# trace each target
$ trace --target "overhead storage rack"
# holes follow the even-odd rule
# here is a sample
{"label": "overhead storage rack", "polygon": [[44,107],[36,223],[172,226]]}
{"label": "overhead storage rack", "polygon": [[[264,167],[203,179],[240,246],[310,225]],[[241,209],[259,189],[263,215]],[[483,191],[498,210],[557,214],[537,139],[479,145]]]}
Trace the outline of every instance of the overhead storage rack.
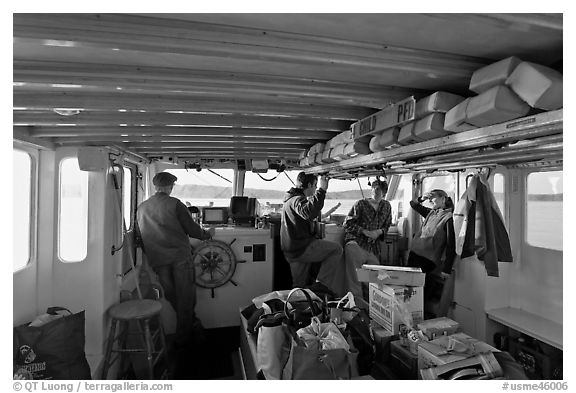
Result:
{"label": "overhead storage rack", "polygon": [[403,173],[413,171],[449,170],[502,164],[507,165],[545,160],[557,162],[562,160],[563,138],[563,109],[541,113],[486,127],[476,129],[409,145],[348,159],[333,163],[319,165],[303,169],[306,173],[328,174],[341,178],[356,176],[360,173],[367,175],[379,173],[383,168],[388,173]]}

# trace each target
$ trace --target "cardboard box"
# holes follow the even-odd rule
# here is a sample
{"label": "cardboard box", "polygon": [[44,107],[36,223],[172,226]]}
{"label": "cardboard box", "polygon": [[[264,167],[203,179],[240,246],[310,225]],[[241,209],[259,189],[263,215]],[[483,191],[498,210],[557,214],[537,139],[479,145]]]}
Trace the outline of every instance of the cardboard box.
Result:
{"label": "cardboard box", "polygon": [[375,321],[393,334],[399,334],[401,325],[409,325],[402,318],[401,308],[405,310],[411,317],[413,327],[423,320],[423,287],[407,286],[384,285],[373,283],[369,283],[369,315]]}
{"label": "cardboard box", "polygon": [[433,113],[445,113],[464,100],[464,97],[457,95],[441,91],[438,91],[429,96],[428,96],[417,101],[416,106],[415,118],[420,119]]}
{"label": "cardboard box", "polygon": [[512,56],[486,66],[477,70],[472,74],[469,86],[469,89],[474,92],[480,94],[489,89],[495,86],[505,84],[507,79],[522,61],[522,60],[516,57]]}
{"label": "cardboard box", "polygon": [[403,346],[399,340],[391,342],[390,347],[391,357],[394,364],[394,368],[402,377],[410,379],[418,379],[418,355],[411,352],[408,347]]}
{"label": "cardboard box", "polygon": [[369,282],[378,284],[408,286],[413,286],[417,287],[424,286],[425,280],[425,275],[420,268],[380,265],[375,265],[363,264],[361,269],[357,269],[358,280],[362,282]]}
{"label": "cardboard box", "polygon": [[457,332],[459,328],[459,323],[449,318],[445,317],[438,317],[440,318],[429,319],[423,321],[417,325],[418,330],[421,330],[423,334],[427,336],[431,340],[435,339],[443,335],[451,335]]}
{"label": "cardboard box", "polygon": [[481,353],[498,351],[498,350],[484,342],[478,340],[463,333],[456,333],[449,336],[442,336],[433,340],[420,342],[418,348],[418,368],[420,369],[449,363],[465,359]]}
{"label": "cardboard box", "polygon": [[399,335],[394,335],[389,331],[384,328],[374,321],[370,321],[370,327],[375,345],[375,361],[380,362],[385,362],[389,361],[390,357],[391,346],[390,343],[399,339]]}
{"label": "cardboard box", "polygon": [[547,110],[555,110],[563,107],[563,78],[562,74],[555,70],[541,65],[528,62],[522,62],[514,71],[505,82],[518,96],[532,107]]}
{"label": "cardboard box", "polygon": [[530,111],[530,106],[526,103],[511,90],[503,84],[492,88],[475,97],[471,98],[466,109],[466,122],[479,127],[483,127],[504,122],[525,116]]}

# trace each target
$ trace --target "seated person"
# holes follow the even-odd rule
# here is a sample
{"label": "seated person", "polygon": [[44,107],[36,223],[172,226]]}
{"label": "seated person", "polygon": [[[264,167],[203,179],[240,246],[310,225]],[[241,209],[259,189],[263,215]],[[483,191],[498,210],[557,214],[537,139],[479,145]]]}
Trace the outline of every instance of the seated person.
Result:
{"label": "seated person", "polygon": [[359,200],[354,204],[344,222],[345,236],[344,240],[345,260],[348,281],[345,286],[356,296],[361,296],[361,287],[356,274],[356,269],[365,264],[380,264],[381,242],[390,227],[392,211],[390,203],[384,199],[388,186],[386,181],[377,179],[371,183],[372,197]]}
{"label": "seated person", "polygon": [[[319,187],[317,188],[318,181],[316,175],[300,172],[297,178],[296,187],[291,188],[285,195],[281,221],[280,237],[282,250],[286,259],[289,263],[292,276],[293,287],[304,287],[318,281],[327,287],[338,295],[341,289],[339,274],[338,270],[342,268],[341,263],[343,251],[341,246],[334,242],[317,238],[314,229],[314,223],[320,214],[323,207],[328,183],[328,178],[324,176],[320,177]],[[318,273],[314,274],[313,264],[321,264]]]}

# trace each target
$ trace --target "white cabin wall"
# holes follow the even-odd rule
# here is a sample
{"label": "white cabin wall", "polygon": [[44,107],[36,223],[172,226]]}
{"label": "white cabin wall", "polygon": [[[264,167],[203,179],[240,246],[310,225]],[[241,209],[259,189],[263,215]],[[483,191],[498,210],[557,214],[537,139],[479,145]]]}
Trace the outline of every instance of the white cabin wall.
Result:
{"label": "white cabin wall", "polygon": [[[511,171],[508,190],[509,200],[515,202],[510,204],[509,215],[509,222],[513,224],[514,230],[510,232],[514,263],[509,264],[506,277],[502,280],[491,283],[488,289],[489,296],[486,303],[486,309],[505,307],[517,308],[553,321],[562,324],[563,318],[563,252],[559,251],[530,246],[524,241],[525,231],[526,182],[528,171],[515,170]],[[504,301],[494,296],[505,285],[510,296]]]}
{"label": "white cabin wall", "polygon": [[[53,267],[51,280],[53,284],[52,295],[52,305],[65,306],[75,313],[85,309],[86,322],[85,326],[86,340],[85,350],[92,372],[94,373],[102,357],[107,328],[106,311],[110,305],[117,301],[119,290],[119,280],[116,275],[119,269],[121,253],[111,255],[112,244],[119,246],[120,240],[117,208],[113,193],[107,190],[113,189],[110,177],[107,172],[89,172],[88,229],[88,243],[87,256],[84,261],[76,263],[64,263],[59,261],[56,250],[56,237],[54,237]],[[76,156],[76,149],[62,149],[57,152],[57,157],[54,167],[58,168],[61,158],[68,156]],[[52,211],[57,212],[59,202],[55,199]],[[54,190],[58,189],[58,178],[53,181]],[[54,233],[57,233],[57,219],[54,219]]]}
{"label": "white cabin wall", "polygon": [[[13,325],[18,325],[29,322],[36,316],[44,311],[46,307],[43,301],[45,293],[50,293],[50,281],[42,279],[51,271],[52,239],[53,233],[50,226],[53,221],[53,212],[50,207],[53,200],[53,191],[50,185],[54,175],[53,166],[54,152],[46,150],[26,149],[32,155],[34,162],[33,166],[38,180],[36,187],[32,186],[32,192],[37,195],[32,199],[37,201],[33,214],[36,218],[37,231],[30,239],[37,238],[36,249],[32,251],[30,263],[23,269],[13,274]],[[37,197],[42,194],[42,198]],[[41,232],[42,236],[38,236]]]}
{"label": "white cabin wall", "polygon": [[[490,329],[487,329],[485,311],[489,304],[505,304],[509,304],[510,298],[509,281],[510,283],[510,270],[514,267],[513,263],[498,262],[499,277],[491,277],[487,276],[484,262],[473,256],[462,259],[458,258],[454,266],[456,277],[455,283],[454,298],[455,305],[452,316],[459,322],[463,332],[485,341],[491,341],[491,337],[487,337]],[[503,174],[505,179],[505,196],[511,195],[510,175],[506,169],[499,167],[497,173]],[[512,250],[519,250],[519,239],[515,236],[517,231],[510,231],[510,224],[507,225]],[[506,207],[502,213],[506,223],[510,223],[510,209]],[[466,188],[466,184],[460,184],[459,195],[463,194]],[[493,177],[489,177],[490,190],[494,190]],[[505,206],[509,207],[510,198],[506,197]],[[513,260],[517,261],[519,257],[515,255]],[[518,221],[513,225],[519,225]]]}

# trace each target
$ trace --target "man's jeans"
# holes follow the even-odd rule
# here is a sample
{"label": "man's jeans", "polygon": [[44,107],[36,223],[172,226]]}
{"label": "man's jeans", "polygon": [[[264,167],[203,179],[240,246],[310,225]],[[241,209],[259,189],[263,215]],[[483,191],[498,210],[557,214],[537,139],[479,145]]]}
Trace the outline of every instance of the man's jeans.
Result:
{"label": "man's jeans", "polygon": [[[320,282],[339,295],[342,289],[340,281],[344,267],[342,264],[343,249],[339,244],[331,241],[319,239],[314,239],[308,246],[301,256],[294,258],[286,258],[290,265],[293,283],[293,287],[302,287],[312,284],[315,280]],[[320,268],[315,278],[313,272],[314,263],[320,263]]]}
{"label": "man's jeans", "polygon": [[374,264],[379,265],[380,263],[377,257],[373,254],[360,247],[356,241],[350,241],[344,246],[345,254],[345,260],[346,270],[345,285],[348,289],[348,291],[352,292],[354,296],[362,297],[361,285],[358,280],[357,277],[356,269],[361,267],[364,264]]}
{"label": "man's jeans", "polygon": [[164,290],[164,297],[171,303],[177,314],[177,321],[176,342],[182,345],[189,343],[194,333],[201,329],[201,325],[195,314],[196,294],[195,273],[193,264],[189,261],[183,261],[172,265],[166,265],[153,268]]}

